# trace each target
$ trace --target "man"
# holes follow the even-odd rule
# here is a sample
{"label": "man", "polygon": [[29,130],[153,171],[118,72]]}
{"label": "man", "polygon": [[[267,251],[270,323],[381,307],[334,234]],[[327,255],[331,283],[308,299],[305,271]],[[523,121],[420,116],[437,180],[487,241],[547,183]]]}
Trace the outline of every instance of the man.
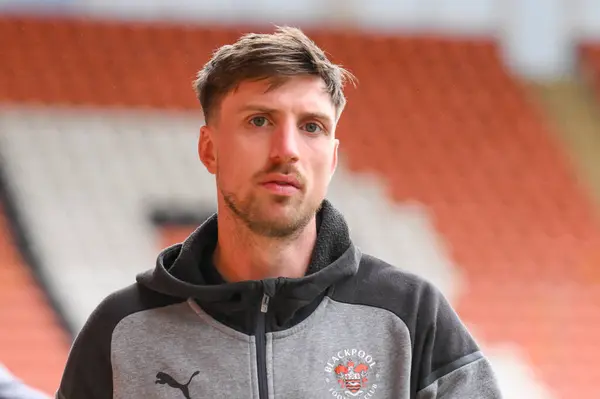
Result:
{"label": "man", "polygon": [[501,397],[490,365],[449,304],[432,285],[360,251],[352,242],[343,216],[324,197],[337,164],[336,126],[346,102],[341,88],[352,75],[329,61],[321,50],[297,28],[279,28],[274,34],[250,34],[218,50],[198,74],[195,85],[205,117],[198,143],[199,158],[210,173],[215,174],[219,211],[184,241],[160,253],[155,269],[139,275],[135,284],[107,297],[92,314],[73,345],[57,397],[67,399],[132,398],[387,398],[439,398],[484,399]]}

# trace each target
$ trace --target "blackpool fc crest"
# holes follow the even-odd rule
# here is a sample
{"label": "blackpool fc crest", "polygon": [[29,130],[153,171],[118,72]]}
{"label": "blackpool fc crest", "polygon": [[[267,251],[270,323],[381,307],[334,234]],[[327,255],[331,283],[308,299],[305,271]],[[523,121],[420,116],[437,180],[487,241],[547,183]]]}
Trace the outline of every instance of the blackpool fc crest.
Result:
{"label": "blackpool fc crest", "polygon": [[379,376],[375,369],[377,364],[374,360],[372,356],[361,350],[355,349],[346,349],[338,352],[330,358],[325,367],[326,379],[325,379],[329,386],[329,393],[335,398],[340,399],[358,397],[356,398],[367,399],[375,398],[375,393],[377,390],[377,381]]}

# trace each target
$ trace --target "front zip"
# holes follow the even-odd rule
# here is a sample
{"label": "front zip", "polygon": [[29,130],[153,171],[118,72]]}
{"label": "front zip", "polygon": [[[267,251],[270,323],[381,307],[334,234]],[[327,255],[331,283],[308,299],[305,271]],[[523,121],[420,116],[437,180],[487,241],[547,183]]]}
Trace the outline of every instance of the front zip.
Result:
{"label": "front zip", "polygon": [[257,368],[258,379],[259,397],[261,399],[268,399],[268,393],[267,367],[266,360],[266,313],[268,312],[270,297],[264,292],[262,299],[257,319],[256,332],[255,338],[256,342]]}

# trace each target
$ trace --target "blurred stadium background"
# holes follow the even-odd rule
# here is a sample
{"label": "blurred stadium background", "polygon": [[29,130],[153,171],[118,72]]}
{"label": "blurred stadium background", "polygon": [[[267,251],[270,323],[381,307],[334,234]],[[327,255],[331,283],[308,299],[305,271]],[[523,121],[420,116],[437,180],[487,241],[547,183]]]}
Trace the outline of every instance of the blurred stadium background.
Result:
{"label": "blurred stadium background", "polygon": [[249,31],[272,31],[272,23],[297,25],[358,77],[359,85],[348,89],[349,104],[339,127],[343,160],[328,197],[347,215],[355,239],[364,250],[432,280],[444,291],[495,364],[507,399],[600,398],[600,114],[600,3],[596,0],[294,0],[164,1],[58,0],[50,1],[0,0],[0,361],[25,382],[52,394],[56,389],[72,339],[95,306],[108,293],[132,282],[136,273],[151,267],[159,249],[184,237],[215,208],[213,181],[196,158],[196,137],[202,119],[190,82],[214,49]]}

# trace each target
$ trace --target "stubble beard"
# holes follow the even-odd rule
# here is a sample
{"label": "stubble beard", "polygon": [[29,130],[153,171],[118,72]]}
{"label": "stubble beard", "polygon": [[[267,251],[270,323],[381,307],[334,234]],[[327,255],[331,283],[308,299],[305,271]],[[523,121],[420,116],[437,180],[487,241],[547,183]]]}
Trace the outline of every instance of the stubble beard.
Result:
{"label": "stubble beard", "polygon": [[[302,200],[302,198],[277,196],[263,198],[259,198],[252,193],[243,199],[238,198],[235,194],[226,192],[220,189],[225,204],[238,219],[251,231],[255,234],[265,237],[283,239],[288,239],[297,235],[308,225],[319,209],[322,201],[312,201],[312,203],[307,199]],[[269,215],[268,204],[266,204],[270,201],[292,208],[292,211],[284,218],[277,218]]]}

